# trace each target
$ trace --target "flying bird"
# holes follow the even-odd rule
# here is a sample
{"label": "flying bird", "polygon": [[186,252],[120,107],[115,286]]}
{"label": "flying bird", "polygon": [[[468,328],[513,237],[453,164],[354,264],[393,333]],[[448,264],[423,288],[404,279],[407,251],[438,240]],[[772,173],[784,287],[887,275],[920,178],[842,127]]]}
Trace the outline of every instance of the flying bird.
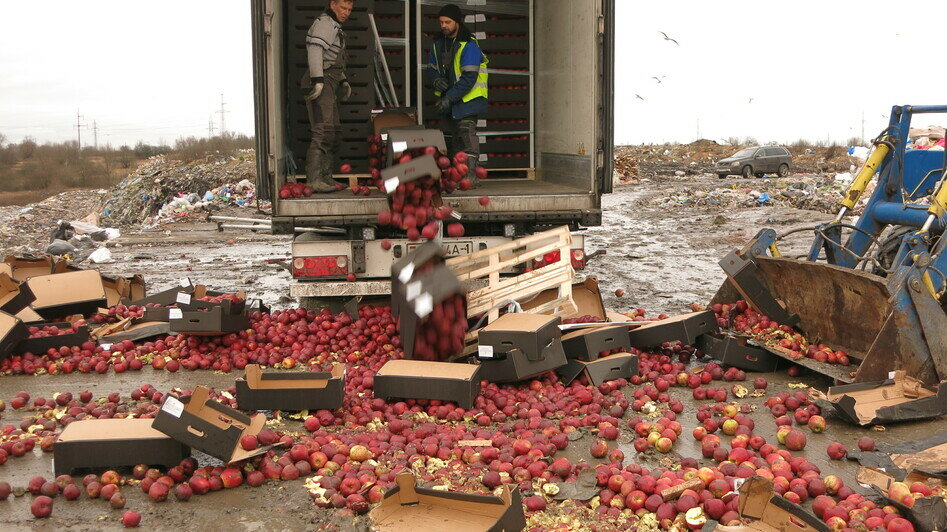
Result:
{"label": "flying bird", "polygon": [[644,101],[645,99],[641,96],[637,94],[635,94],[635,97],[640,100]]}
{"label": "flying bird", "polygon": [[679,42],[672,38],[668,36],[665,32],[661,31],[659,32],[664,36],[664,40],[670,41],[679,46]]}
{"label": "flying bird", "polygon": [[749,98],[748,103],[751,104],[753,103],[754,98],[750,97],[752,98]]}
{"label": "flying bird", "polygon": [[[658,84],[662,83],[662,79],[656,76],[652,76],[651,80],[652,79],[656,80]],[[664,77],[663,75],[662,78]]]}

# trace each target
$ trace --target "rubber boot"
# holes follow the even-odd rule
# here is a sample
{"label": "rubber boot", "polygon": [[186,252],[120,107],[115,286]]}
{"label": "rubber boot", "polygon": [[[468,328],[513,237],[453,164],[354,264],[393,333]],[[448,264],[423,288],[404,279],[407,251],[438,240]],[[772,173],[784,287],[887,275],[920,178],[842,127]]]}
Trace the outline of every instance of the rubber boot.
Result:
{"label": "rubber boot", "polygon": [[319,182],[325,186],[331,187],[333,191],[338,190],[336,186],[336,182],[333,178],[333,158],[328,154],[323,154],[321,161],[321,165],[318,176]]}
{"label": "rubber boot", "polygon": [[314,193],[326,193],[335,192],[336,188],[325,183],[321,177],[323,171],[325,158],[322,151],[317,146],[310,146],[307,152],[306,161],[306,177],[307,185],[312,189]]}
{"label": "rubber boot", "polygon": [[481,181],[477,174],[476,170],[479,165],[479,155],[474,155],[472,156],[468,156],[468,171],[467,178],[471,184],[471,189],[479,188]]}

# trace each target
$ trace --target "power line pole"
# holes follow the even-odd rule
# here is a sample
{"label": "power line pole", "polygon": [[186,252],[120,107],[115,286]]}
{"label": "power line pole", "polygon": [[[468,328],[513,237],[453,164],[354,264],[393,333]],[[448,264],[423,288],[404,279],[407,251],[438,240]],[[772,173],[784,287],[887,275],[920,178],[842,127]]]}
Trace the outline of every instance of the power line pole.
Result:
{"label": "power line pole", "polygon": [[209,116],[208,127],[208,138],[209,138],[213,137],[213,133],[216,128],[215,128],[212,115]]}
{"label": "power line pole", "polygon": [[77,136],[78,154],[81,158],[81,127],[83,127],[87,124],[81,124],[81,117],[78,107],[76,116],[77,120],[76,122]]}
{"label": "power line pole", "polygon": [[225,115],[230,111],[226,111],[225,108],[226,102],[225,104],[223,92],[220,95],[221,99],[220,110],[216,112],[220,114],[220,126],[219,130],[221,135],[225,134],[226,130],[225,121]]}
{"label": "power line pole", "polygon": [[94,148],[97,152],[98,149],[97,144],[97,133],[98,129],[97,127],[97,123],[94,119],[93,125],[94,143]]}

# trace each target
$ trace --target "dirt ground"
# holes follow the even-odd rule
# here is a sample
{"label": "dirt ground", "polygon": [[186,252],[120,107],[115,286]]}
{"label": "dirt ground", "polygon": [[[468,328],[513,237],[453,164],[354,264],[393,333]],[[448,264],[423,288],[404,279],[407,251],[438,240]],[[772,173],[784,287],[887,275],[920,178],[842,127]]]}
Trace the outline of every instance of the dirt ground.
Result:
{"label": "dirt ground", "polygon": [[[584,273],[601,279],[608,309],[623,311],[641,306],[651,314],[684,312],[692,302],[708,302],[724,278],[716,262],[727,252],[742,245],[762,227],[772,227],[780,231],[824,221],[826,214],[783,207],[719,208],[713,206],[669,209],[652,201],[685,184],[698,189],[731,186],[739,181],[682,179],[654,179],[621,188],[604,198],[604,226],[588,229],[587,252],[603,249],[608,253],[594,260]],[[218,233],[213,224],[179,223],[167,231],[126,233],[111,250],[118,262],[100,266],[104,274],[143,273],[152,292],[177,284],[183,276],[220,290],[242,289],[276,307],[294,306],[288,297],[289,273],[263,261],[289,257],[288,238],[244,232]],[[254,488],[242,487],[193,498],[190,502],[153,503],[136,487],[125,488],[129,508],[141,512],[143,528],[164,530],[200,528],[242,530],[365,530],[364,520],[356,522],[316,508],[299,480]],[[207,372],[154,372],[149,367],[140,373],[78,374],[35,377],[16,376],[0,378],[0,398],[8,402],[19,389],[47,397],[58,391],[91,391],[97,396],[118,391],[125,397],[135,388],[148,382],[160,390],[172,387],[191,388],[198,384],[224,388],[232,386],[235,375]],[[121,511],[110,509],[104,501],[56,499],[52,518],[34,521],[28,510],[29,495],[0,501],[0,530],[95,530],[120,528]],[[822,469],[823,475],[837,474],[854,487],[855,463],[828,461],[825,450],[830,442],[841,441],[852,450],[859,436],[869,435],[886,444],[915,439],[947,428],[945,421],[888,426],[884,431],[854,428],[831,419],[826,433],[812,436],[804,455]],[[52,476],[50,456],[37,447],[32,456],[13,460],[0,468],[0,479],[22,488],[33,475]],[[699,445],[689,434],[697,423],[689,389],[671,388],[672,396],[682,399],[686,410],[678,417],[685,429],[673,452],[683,457],[700,457]],[[752,416],[757,425],[756,432],[771,440],[776,432],[772,417],[764,406]],[[624,449],[627,463],[636,459],[654,465],[652,455],[637,456],[630,444],[632,432],[623,426],[618,445]],[[587,435],[564,451],[568,457],[594,462],[587,450],[592,438]],[[783,372],[764,375],[771,382],[767,395],[789,390],[793,381]],[[811,376],[797,380],[823,389],[829,384],[823,377]],[[16,411],[7,408],[0,423],[19,422]],[[740,403],[760,406],[765,398],[745,398]],[[618,287],[627,293],[620,299],[613,294]],[[202,465],[213,460],[198,453]],[[299,429],[298,423],[289,422],[288,429]],[[802,250],[803,239],[793,248]]]}

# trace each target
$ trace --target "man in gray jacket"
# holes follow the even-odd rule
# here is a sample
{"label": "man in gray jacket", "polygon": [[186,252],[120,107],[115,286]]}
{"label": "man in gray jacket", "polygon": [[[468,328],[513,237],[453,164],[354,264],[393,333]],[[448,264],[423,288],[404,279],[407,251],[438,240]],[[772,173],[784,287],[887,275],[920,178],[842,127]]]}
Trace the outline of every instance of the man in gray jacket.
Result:
{"label": "man in gray jacket", "polygon": [[347,101],[352,93],[352,88],[346,78],[346,45],[342,24],[350,17],[355,0],[332,0],[324,13],[315,19],[308,32],[306,42],[309,69],[308,79],[304,79],[304,87],[310,90],[305,99],[311,127],[312,139],[306,158],[306,175],[309,186],[317,193],[327,193],[337,190],[332,175],[341,140],[341,128],[339,102]]}

